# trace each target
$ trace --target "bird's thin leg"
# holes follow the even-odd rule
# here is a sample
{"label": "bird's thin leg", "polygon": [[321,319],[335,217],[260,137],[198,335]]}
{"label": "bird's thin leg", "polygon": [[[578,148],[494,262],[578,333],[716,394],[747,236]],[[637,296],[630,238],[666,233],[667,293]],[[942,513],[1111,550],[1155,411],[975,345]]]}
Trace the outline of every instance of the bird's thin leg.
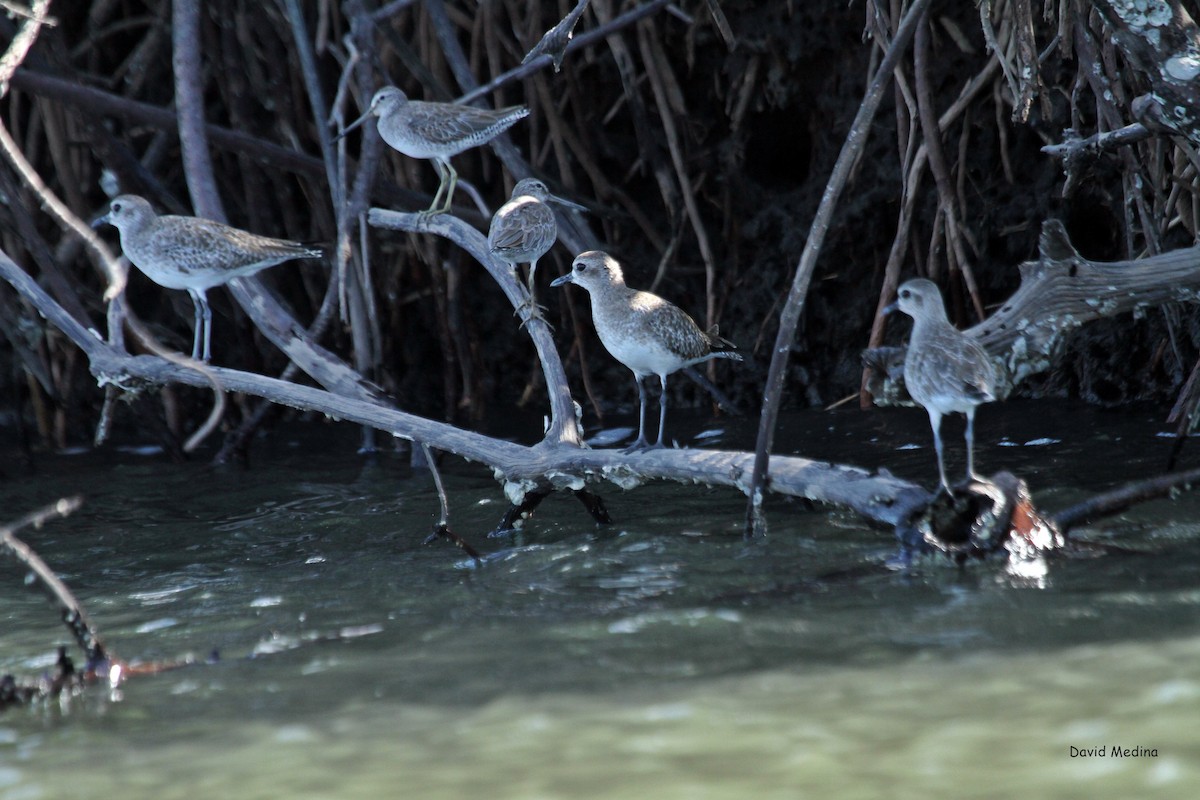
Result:
{"label": "bird's thin leg", "polygon": [[194,360],[199,360],[201,356],[201,346],[203,335],[203,312],[199,294],[192,290],[187,290],[192,300],[194,308],[194,332],[193,345],[191,357]]}
{"label": "bird's thin leg", "polygon": [[933,434],[940,479],[940,487],[944,489],[953,498],[953,493],[947,479],[944,464],[943,445],[940,433],[940,426],[942,417],[941,413],[928,408],[928,413]]}
{"label": "bird's thin leg", "polygon": [[974,424],[975,408],[970,408],[966,413],[967,422],[965,435],[966,439],[967,455],[967,476],[968,480],[977,480],[978,478],[974,470],[973,461],[973,440],[974,436],[973,432]]}
{"label": "bird's thin leg", "polygon": [[434,158],[433,162],[439,177],[439,186],[435,194],[430,207],[423,213],[430,216],[440,213],[444,210],[439,207],[443,193],[447,186],[447,177],[443,163],[441,160]]}
{"label": "bird's thin leg", "polygon": [[635,373],[635,380],[639,393],[639,433],[637,439],[628,447],[623,450],[624,453],[631,453],[648,447],[648,443],[645,437],[645,418],[647,403],[647,395],[643,377]]}
{"label": "bird's thin leg", "polygon": [[207,302],[204,290],[195,290],[189,289],[188,291],[193,301],[195,318],[194,323],[194,334],[192,359],[210,361],[211,317],[211,310]]}
{"label": "bird's thin leg", "polygon": [[449,184],[443,202],[443,206],[439,208],[437,213],[444,213],[449,211],[452,207],[453,197],[457,181],[457,173],[449,161],[445,161],[444,167],[448,174],[449,178]]}
{"label": "bird's thin leg", "polygon": [[529,273],[527,282],[528,296],[517,308],[514,312],[514,315],[519,315],[528,308],[528,313],[524,315],[520,327],[522,328],[532,319],[536,318],[545,321],[543,313],[545,309],[536,303],[534,293],[534,276],[536,268],[537,258],[530,262]]}
{"label": "bird's thin leg", "polygon": [[663,441],[667,408],[667,392],[666,388],[667,378],[667,374],[660,374],[660,381],[661,388],[660,401],[660,416],[658,436],[657,441],[654,447],[663,447]]}
{"label": "bird's thin leg", "polygon": [[199,296],[203,311],[204,331],[203,356],[202,360],[206,363],[211,360],[211,340],[212,318],[211,308],[207,301],[205,293],[202,291]]}

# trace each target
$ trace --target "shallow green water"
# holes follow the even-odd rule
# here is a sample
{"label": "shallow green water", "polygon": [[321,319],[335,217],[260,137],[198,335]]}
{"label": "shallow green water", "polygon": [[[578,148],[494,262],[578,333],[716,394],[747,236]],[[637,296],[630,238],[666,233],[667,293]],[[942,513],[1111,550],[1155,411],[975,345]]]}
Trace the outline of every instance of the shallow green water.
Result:
{"label": "shallow green water", "polygon": [[[448,464],[453,527],[490,555],[478,570],[449,544],[420,545],[437,512],[430,482],[388,458],[363,467],[353,429],[342,427],[277,435],[257,448],[251,471],[163,463],[160,457],[125,454],[42,455],[36,473],[0,482],[5,519],[80,489],[88,502],[74,517],[22,534],[74,588],[114,650],[125,659],[174,659],[190,653],[202,663],[124,684],[116,698],[99,686],[71,703],[0,714],[0,798],[114,797],[327,798],[386,797],[927,797],[931,796],[1192,797],[1200,781],[1200,569],[1200,496],[1152,503],[1078,533],[1085,539],[1128,547],[1129,553],[1054,562],[1041,582],[1009,577],[995,565],[897,575],[876,568],[894,549],[888,532],[870,529],[853,515],[774,500],[766,541],[741,540],[742,500],[730,491],[656,485],[628,493],[601,487],[616,524],[597,528],[572,498],[551,498],[515,538],[485,540],[505,504],[484,469]],[[1016,469],[1049,511],[1158,466],[1169,444],[1154,416],[1013,403],[980,414],[980,467]],[[784,420],[780,450],[865,465],[928,482],[935,474],[922,413],[899,411],[795,415]],[[9,563],[0,561],[0,671],[29,675],[46,668],[65,633],[52,610]],[[741,421],[711,443],[746,447],[753,425]],[[1112,746],[1156,748],[1157,756],[1112,757]],[[681,416],[671,429],[688,438],[704,426]],[[1070,747],[1108,749],[1105,756],[1071,756]]]}

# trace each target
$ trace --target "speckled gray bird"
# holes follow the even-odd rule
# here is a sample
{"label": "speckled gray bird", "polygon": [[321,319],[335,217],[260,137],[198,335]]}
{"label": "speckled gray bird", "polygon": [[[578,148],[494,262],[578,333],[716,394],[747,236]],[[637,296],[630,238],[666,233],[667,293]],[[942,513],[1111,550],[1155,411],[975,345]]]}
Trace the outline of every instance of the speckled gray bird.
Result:
{"label": "speckled gray bird", "polygon": [[387,86],[376,91],[366,112],[343,131],[342,136],[364,123],[371,116],[376,117],[379,134],[388,145],[407,156],[434,160],[441,182],[427,213],[438,214],[449,210],[458,176],[449,160],[452,156],[487,142],[506,130],[530,112],[526,106],[513,106],[496,110],[450,103],[409,100],[405,93],[397,87]]}
{"label": "speckled gray bird", "polygon": [[292,259],[323,257],[322,250],[296,242],[258,235],[211,220],[192,216],[158,215],[143,197],[128,194],[117,197],[110,202],[109,211],[91,224],[94,228],[106,223],[118,229],[123,252],[130,261],[156,283],[167,288],[186,290],[192,298],[195,312],[195,328],[192,359],[210,360],[211,311],[206,298],[207,290],[239,277],[250,276],[264,269]]}
{"label": "speckled gray bird", "polygon": [[927,411],[933,432],[941,487],[953,494],[946,476],[940,426],[944,414],[958,412],[966,415],[967,480],[975,479],[973,455],[974,419],[977,406],[995,400],[997,379],[995,366],[978,341],[953,327],[946,314],[941,294],[936,285],[927,279],[913,279],[899,286],[896,302],[886,308],[885,313],[900,310],[913,318],[914,322],[904,364],[904,381],[910,396]]}
{"label": "speckled gray bird", "polygon": [[[630,288],[625,283],[621,267],[615,259],[602,251],[587,251],[577,256],[570,272],[552,282],[551,287],[573,282],[590,292],[593,323],[602,342],[609,353],[633,372],[638,389],[640,405],[638,438],[625,452],[662,447],[667,405],[666,376],[685,367],[717,358],[743,361],[733,344],[717,335],[716,330],[705,333],[686,312],[655,294]],[[644,379],[651,374],[658,375],[661,384],[659,432],[657,440],[652,446],[646,441],[645,431],[647,397]]]}
{"label": "speckled gray bird", "polygon": [[528,298],[518,311],[528,306],[531,310],[531,316],[540,316],[535,300],[535,273],[538,260],[551,249],[557,238],[557,224],[553,210],[547,204],[551,202],[584,211],[584,207],[551,194],[543,182],[535,178],[524,178],[515,185],[510,200],[503,205],[492,218],[488,238],[489,249],[493,256],[516,267],[518,263],[528,263]]}

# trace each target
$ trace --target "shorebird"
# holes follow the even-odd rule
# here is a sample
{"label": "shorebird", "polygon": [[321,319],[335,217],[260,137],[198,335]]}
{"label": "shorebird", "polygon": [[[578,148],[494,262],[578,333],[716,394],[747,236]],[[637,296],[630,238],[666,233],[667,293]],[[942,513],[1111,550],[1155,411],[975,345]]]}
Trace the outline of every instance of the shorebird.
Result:
{"label": "shorebird", "polygon": [[580,210],[584,207],[551,194],[543,182],[535,178],[524,178],[515,185],[510,200],[501,207],[492,218],[488,238],[489,249],[493,256],[516,267],[518,263],[529,262],[528,283],[529,298],[517,311],[531,306],[530,317],[539,315],[535,299],[534,277],[538,260],[550,250],[557,238],[557,225],[554,213],[546,203],[552,202]]}
{"label": "shorebird", "polygon": [[440,184],[427,214],[439,214],[449,210],[458,176],[450,162],[451,157],[473,147],[486,143],[529,114],[529,108],[519,105],[496,110],[458,104],[409,100],[403,91],[393,86],[385,86],[376,91],[366,112],[342,131],[342,136],[358,127],[372,116],[378,117],[378,133],[389,146],[410,157],[432,159],[439,174]]}
{"label": "shorebird", "polygon": [[252,275],[268,267],[296,258],[319,258],[325,254],[320,249],[292,241],[261,236],[208,219],[189,216],[157,215],[147,200],[137,195],[121,195],[111,201],[108,212],[91,223],[94,228],[106,223],[118,229],[123,252],[130,261],[156,283],[167,288],[186,290],[192,298],[195,312],[195,326],[192,359],[210,360],[211,314],[205,291],[236,278]]}
{"label": "shorebird", "polygon": [[555,74],[559,72],[568,46],[573,36],[573,32],[576,25],[589,4],[590,0],[578,0],[575,8],[553,27],[545,32],[537,44],[522,59],[522,65],[529,63],[542,55],[549,55],[552,60]]}
{"label": "shorebird", "polygon": [[[717,358],[743,360],[734,345],[719,336],[715,328],[706,334],[686,312],[655,294],[630,288],[625,283],[619,262],[602,251],[588,251],[576,256],[571,271],[552,282],[551,286],[574,283],[589,291],[593,323],[602,342],[609,353],[633,372],[638,389],[640,405],[638,438],[625,452],[662,447],[667,405],[666,384],[668,375],[685,367]],[[644,379],[651,374],[658,375],[661,385],[658,440],[652,445],[647,442],[645,431],[647,396]]]}
{"label": "shorebird", "polygon": [[934,437],[941,487],[953,495],[946,476],[940,427],[943,415],[957,411],[966,415],[967,480],[976,478],[973,463],[973,432],[975,411],[978,405],[996,400],[995,390],[997,379],[995,367],[984,349],[976,340],[953,327],[947,317],[940,292],[935,284],[925,279],[913,279],[899,286],[897,301],[884,309],[884,314],[899,310],[913,317],[914,323],[904,363],[904,380],[910,397],[927,410]]}

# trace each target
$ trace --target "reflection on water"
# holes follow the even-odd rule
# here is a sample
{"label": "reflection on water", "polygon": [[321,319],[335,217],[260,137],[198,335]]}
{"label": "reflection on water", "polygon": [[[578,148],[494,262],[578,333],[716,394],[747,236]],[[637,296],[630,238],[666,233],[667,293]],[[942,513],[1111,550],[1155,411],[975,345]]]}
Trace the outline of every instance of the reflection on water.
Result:
{"label": "reflection on water", "polygon": [[[430,481],[387,460],[365,468],[355,454],[356,432],[340,428],[267,443],[250,472],[165,464],[157,455],[42,456],[37,474],[0,484],[6,518],[85,486],[88,503],[74,517],[22,534],[72,585],[117,653],[142,660],[193,656],[194,666],[126,683],[117,701],[98,688],[63,709],[41,707],[0,714],[0,798],[114,797],[651,797],[944,796],[948,784],[957,796],[1189,797],[1200,780],[1200,637],[1195,625],[1200,594],[1200,496],[1151,503],[1079,533],[1124,551],[1095,558],[1054,560],[1040,591],[986,566],[895,575],[877,567],[895,549],[888,535],[846,513],[772,499],[770,537],[750,544],[741,539],[742,500],[729,491],[655,484],[629,493],[602,487],[615,524],[596,527],[572,498],[550,498],[524,530],[506,539],[484,539],[505,508],[497,485],[477,466],[448,465],[453,527],[489,554],[479,568],[446,543],[420,546],[438,511]],[[1039,502],[1050,511],[1158,466],[1168,445],[1154,417],[1006,403],[979,414],[980,467],[1012,469],[1028,479]],[[923,413],[903,410],[794,415],[783,420],[780,451],[871,466],[931,484],[936,473]],[[0,563],[0,672],[35,673],[48,667],[65,632],[41,597],[22,586],[18,570]],[[1157,757],[1070,756],[1071,750],[1114,746],[1156,748]],[[750,422],[722,420],[724,446],[747,446],[755,434]],[[696,435],[715,426],[680,416],[676,436]]]}

